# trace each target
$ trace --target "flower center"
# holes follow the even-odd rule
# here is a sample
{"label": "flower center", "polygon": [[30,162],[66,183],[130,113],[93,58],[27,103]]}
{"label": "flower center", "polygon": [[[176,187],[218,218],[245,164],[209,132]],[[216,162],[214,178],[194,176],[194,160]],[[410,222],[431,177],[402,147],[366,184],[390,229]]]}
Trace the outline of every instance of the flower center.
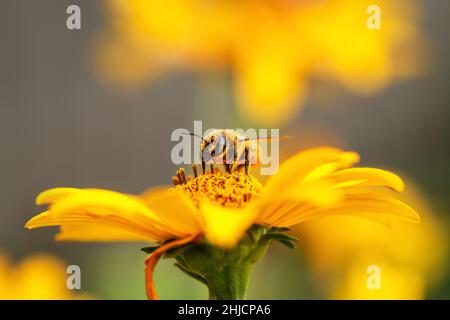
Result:
{"label": "flower center", "polygon": [[[240,172],[224,173],[217,170],[213,173],[206,173],[190,179],[182,178],[180,183],[176,184],[175,188],[183,190],[194,202],[198,206],[201,200],[208,200],[214,203],[233,208],[241,208],[246,207],[247,203],[259,197],[263,188],[260,182],[254,176]],[[181,175],[184,177],[184,170]]]}

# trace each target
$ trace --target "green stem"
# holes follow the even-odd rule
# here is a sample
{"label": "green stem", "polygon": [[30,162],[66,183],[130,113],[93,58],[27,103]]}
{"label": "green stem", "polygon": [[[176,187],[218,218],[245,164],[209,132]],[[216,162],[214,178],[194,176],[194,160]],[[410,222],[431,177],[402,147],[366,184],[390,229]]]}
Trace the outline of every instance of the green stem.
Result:
{"label": "green stem", "polygon": [[176,258],[178,267],[192,277],[206,285],[209,289],[209,299],[226,300],[242,300],[247,298],[247,291],[249,282],[249,278],[254,265],[265,253],[272,239],[287,242],[292,241],[291,237],[283,236],[280,232],[285,230],[275,230],[271,233],[263,226],[254,225],[248,230],[246,234],[236,246],[227,250],[219,248],[205,242],[198,244],[193,244],[180,248],[168,253]]}
{"label": "green stem", "polygon": [[220,270],[216,270],[205,275],[205,277],[209,290],[209,294],[210,300],[243,300],[247,298],[247,292],[249,281],[249,277],[252,270],[253,264],[247,263],[242,264],[238,264],[231,266],[226,266]]}

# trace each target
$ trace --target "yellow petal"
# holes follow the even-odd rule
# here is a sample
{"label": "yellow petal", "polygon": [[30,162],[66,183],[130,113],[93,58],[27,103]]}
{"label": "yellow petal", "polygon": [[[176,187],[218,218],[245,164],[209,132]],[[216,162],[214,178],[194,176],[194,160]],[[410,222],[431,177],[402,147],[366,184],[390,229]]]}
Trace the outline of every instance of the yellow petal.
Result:
{"label": "yellow petal", "polygon": [[155,287],[153,274],[157,264],[160,258],[169,250],[187,244],[196,240],[198,238],[201,236],[194,234],[187,237],[182,238],[171,241],[161,245],[146,259],[145,263],[146,267],[145,270],[145,275],[146,295],[149,300],[157,300],[158,298]]}
{"label": "yellow petal", "polygon": [[347,195],[345,200],[340,205],[333,208],[318,208],[300,211],[289,219],[281,222],[279,226],[289,226],[325,216],[334,215],[352,215],[367,218],[378,221],[382,223],[389,224],[389,222],[385,216],[396,216],[405,220],[416,223],[420,221],[420,217],[416,211],[401,201],[385,195],[365,193],[363,194],[353,194]]}
{"label": "yellow petal", "polygon": [[62,225],[72,223],[101,224],[123,229],[137,234],[140,236],[146,236],[150,240],[161,241],[171,236],[160,219],[139,200],[127,195],[107,190],[95,189],[78,189],[77,191],[65,192],[49,192],[48,197],[44,197],[40,200],[47,202],[52,198],[55,202],[51,203],[49,210],[31,219],[27,222],[26,227],[31,229],[36,227]]}
{"label": "yellow petal", "polygon": [[[346,196],[345,205],[346,211],[357,214],[366,212],[371,214],[384,213],[392,216],[396,216],[405,220],[416,223],[420,222],[420,216],[415,210],[403,202],[395,198],[380,194],[368,193],[363,193],[359,194],[351,194]],[[362,210],[359,208],[365,208]]]}
{"label": "yellow petal", "polygon": [[265,193],[272,194],[278,194],[280,190],[283,190],[291,186],[301,183],[303,179],[316,169],[324,165],[330,164],[334,169],[341,168],[346,168],[359,161],[359,155],[353,152],[345,152],[337,148],[325,147],[307,149],[299,153],[281,164],[277,174],[270,177],[265,187]]}
{"label": "yellow petal", "polygon": [[235,57],[235,90],[238,100],[238,105],[243,116],[250,120],[269,126],[281,125],[289,121],[299,110],[307,91],[307,82],[302,75],[305,62],[299,61],[293,53],[292,43],[280,26],[278,20],[268,11],[264,19],[265,23],[260,25],[262,29],[238,41],[234,51]]}
{"label": "yellow petal", "polygon": [[60,299],[71,299],[71,295],[70,290],[65,286],[66,268],[64,263],[55,257],[45,254],[37,254],[26,257],[9,275],[13,279],[11,288],[8,290],[12,296],[10,298],[17,299],[31,300],[38,299],[47,299],[51,300]]}
{"label": "yellow petal", "polygon": [[113,242],[117,241],[120,242],[124,241],[143,242],[148,242],[149,238],[120,228],[107,225],[103,225],[98,223],[69,223],[61,226],[59,234],[56,235],[56,240],[61,241],[76,241],[80,242],[84,241],[89,242]]}
{"label": "yellow petal", "polygon": [[341,168],[341,163],[337,162],[330,162],[332,163],[327,163],[320,166],[316,168],[312,171],[305,177],[303,178],[302,183],[307,183],[316,181],[322,178],[327,176]]}
{"label": "yellow petal", "polygon": [[60,199],[67,196],[77,192],[82,192],[83,190],[82,189],[65,187],[57,187],[59,188],[54,188],[46,190],[42,192],[36,197],[35,201],[36,205],[42,205],[47,204],[58,201]]}
{"label": "yellow petal", "polygon": [[164,222],[166,226],[170,228],[180,236],[178,237],[200,233],[203,229],[203,219],[199,209],[194,204],[189,197],[179,190],[167,190],[167,188],[157,188],[143,194],[142,197],[149,208]]}
{"label": "yellow petal", "polygon": [[[395,191],[400,192],[404,191],[404,184],[401,178],[395,174],[391,172],[385,170],[373,168],[350,168],[348,169],[344,169],[331,174],[326,178],[333,181],[338,184],[342,187],[351,186],[385,186],[390,188]],[[352,185],[351,182],[355,182]]]}
{"label": "yellow petal", "polygon": [[201,210],[204,217],[205,225],[205,236],[208,241],[213,244],[225,248],[231,248],[238,243],[238,242],[242,237],[247,229],[254,223],[255,217],[255,212],[250,209],[234,209],[212,204],[212,203],[206,201],[201,203]]}
{"label": "yellow petal", "polygon": [[246,118],[268,126],[278,124],[278,125],[286,123],[299,111],[301,105],[300,101],[304,99],[307,89],[307,84],[286,66],[282,65],[271,65],[269,69],[267,61],[261,61],[265,64],[266,68],[256,65],[251,68],[237,71],[237,78],[235,84],[238,97],[238,106],[242,115]]}
{"label": "yellow petal", "polygon": [[258,205],[260,214],[257,219],[257,223],[262,224],[276,224],[287,219],[290,219],[291,215],[296,213],[300,207],[303,211],[304,208],[329,207],[338,203],[342,200],[343,194],[339,189],[333,188],[332,184],[326,181],[318,181],[318,182],[299,185],[284,191],[276,197],[270,197],[267,193],[254,204]]}

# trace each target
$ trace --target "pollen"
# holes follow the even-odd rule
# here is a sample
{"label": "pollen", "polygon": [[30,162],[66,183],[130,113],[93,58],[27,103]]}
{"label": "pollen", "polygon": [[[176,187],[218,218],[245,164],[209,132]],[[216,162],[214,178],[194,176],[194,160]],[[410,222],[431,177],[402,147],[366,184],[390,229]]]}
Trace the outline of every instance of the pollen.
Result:
{"label": "pollen", "polygon": [[251,201],[259,197],[263,188],[260,182],[254,176],[240,172],[224,173],[217,170],[213,173],[204,174],[190,179],[185,183],[176,185],[175,188],[183,190],[192,200],[198,206],[201,200],[207,200],[220,205],[233,208],[243,208]]}

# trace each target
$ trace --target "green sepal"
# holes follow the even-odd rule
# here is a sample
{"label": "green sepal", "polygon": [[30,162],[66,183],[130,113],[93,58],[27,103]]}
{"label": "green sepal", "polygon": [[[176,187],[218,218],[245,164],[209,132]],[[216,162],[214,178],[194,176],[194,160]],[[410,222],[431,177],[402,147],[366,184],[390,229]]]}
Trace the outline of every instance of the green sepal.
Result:
{"label": "green sepal", "polygon": [[184,267],[179,263],[175,263],[174,265],[179,269],[185,273],[189,276],[197,280],[207,286],[208,286],[206,279],[205,279],[201,276],[189,271],[189,270]]}
{"label": "green sepal", "polygon": [[[163,258],[175,258],[176,262],[175,266],[191,277],[206,285],[209,289],[210,299],[245,299],[250,275],[254,265],[265,253],[273,239],[290,248],[295,248],[295,243],[298,239],[285,233],[291,229],[280,227],[271,227],[260,225],[253,225],[247,231],[245,235],[236,246],[230,249],[225,249],[217,247],[211,244],[206,240],[199,243],[191,243],[178,247],[169,250],[164,254]],[[156,245],[140,249],[149,255],[161,246]],[[173,238],[161,244],[169,243]]]}
{"label": "green sepal", "polygon": [[[163,257],[164,259],[171,258],[172,258],[179,254],[189,246],[192,244],[188,244],[182,246],[173,248],[165,252]],[[146,247],[141,248],[140,250],[148,254],[151,254],[162,245],[165,244],[169,243],[175,239],[170,239],[166,241],[165,241],[159,245]]]}
{"label": "green sepal", "polygon": [[150,254],[154,252],[154,251],[160,247],[159,244],[158,246],[154,246],[144,247],[140,249],[142,251],[148,254]]}
{"label": "green sepal", "polygon": [[291,229],[287,227],[272,227],[267,231],[270,233],[282,233],[290,231]]}
{"label": "green sepal", "polygon": [[165,259],[174,258],[179,255],[180,255],[185,251],[191,247],[195,245],[190,243],[185,245],[173,248],[169,250],[164,254],[163,258]]}
{"label": "green sepal", "polygon": [[296,237],[288,235],[289,234],[279,233],[268,233],[264,236],[274,240],[283,241],[293,242],[297,242],[300,241]]}
{"label": "green sepal", "polygon": [[265,237],[268,229],[264,226],[254,225],[247,232],[237,245],[229,249],[225,249],[214,246],[206,241],[181,247],[178,251],[172,253],[177,261],[177,267],[193,278],[208,286],[211,299],[245,299],[248,285],[249,277],[254,265],[264,254],[272,239]]}
{"label": "green sepal", "polygon": [[267,228],[264,227],[259,225],[252,225],[247,231],[247,233],[250,237],[253,242],[256,243],[267,233]]}
{"label": "green sepal", "polygon": [[280,240],[276,239],[273,240],[275,240],[291,249],[295,249],[296,247],[296,246],[293,242]]}
{"label": "green sepal", "polygon": [[264,237],[268,239],[277,241],[282,244],[288,247],[288,248],[295,249],[296,247],[295,242],[296,242],[300,241],[295,237],[284,233],[277,233],[271,232],[269,231]]}

